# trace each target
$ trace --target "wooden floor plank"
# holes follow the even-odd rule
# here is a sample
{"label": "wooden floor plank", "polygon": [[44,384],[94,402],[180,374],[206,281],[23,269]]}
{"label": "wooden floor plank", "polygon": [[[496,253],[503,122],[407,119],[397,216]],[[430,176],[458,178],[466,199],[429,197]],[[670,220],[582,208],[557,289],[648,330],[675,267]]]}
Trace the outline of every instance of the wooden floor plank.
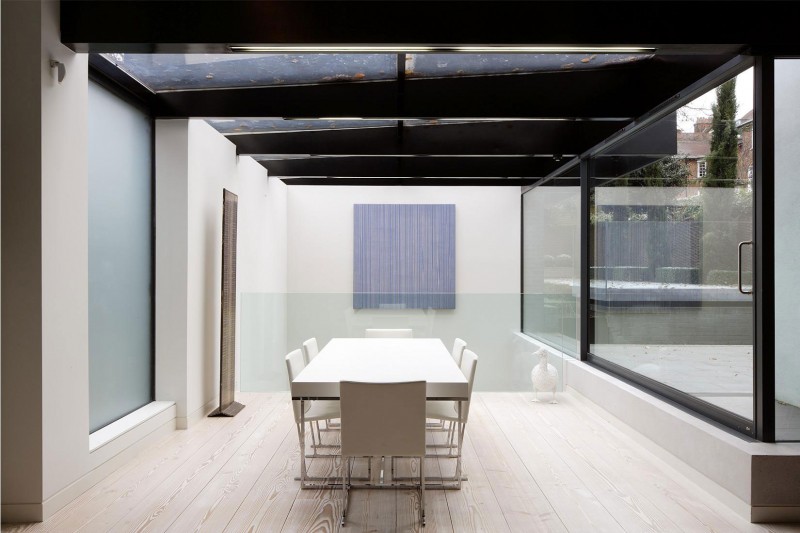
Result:
{"label": "wooden floor plank", "polygon": [[[586,430],[567,432],[561,431],[564,426],[571,423],[572,411],[571,406],[567,399],[563,399],[561,403],[556,405],[546,403],[536,404],[542,408],[535,411],[537,426],[553,448],[578,477],[586,482],[593,494],[614,517],[625,530],[631,532],[660,531],[678,531],[676,525],[659,509],[631,488],[628,480],[613,474],[613,469],[607,465],[605,458],[595,452],[595,443],[584,443],[581,432]],[[483,396],[482,401],[487,404],[497,401],[514,401],[514,395],[499,394]]]}
{"label": "wooden floor plank", "polygon": [[[576,394],[568,396],[575,404],[576,423],[586,425],[589,421],[595,429],[593,441],[603,440],[608,457],[616,453],[621,462],[620,474],[631,479],[645,497],[649,498],[654,504],[666,510],[684,530],[711,531],[742,531],[750,533],[764,533],[766,529],[756,524],[749,523],[714,499],[708,497],[705,491],[668,465],[645,447],[630,438],[611,421],[611,415],[597,407],[589,408],[588,401]],[[725,512],[720,512],[724,508]]]}
{"label": "wooden floor plank", "polygon": [[563,521],[569,531],[619,532],[624,530],[602,504],[561,458],[558,452],[535,428],[529,421],[520,416],[518,407],[514,402],[485,395],[483,401],[522,461],[537,480],[545,495]]}
{"label": "wooden floor plank", "polygon": [[470,430],[471,440],[508,525],[511,531],[529,532],[536,531],[567,531],[562,521],[548,501],[537,484],[502,433],[486,408],[481,402],[472,400],[471,404],[468,424],[474,424],[480,427],[478,431]]}
{"label": "wooden floor plank", "polygon": [[251,489],[288,435],[294,435],[293,422],[294,417],[290,404],[286,401],[278,405],[266,421],[262,423],[232,459],[226,463],[167,530],[179,533],[190,531],[221,531],[229,522],[234,513]]}
{"label": "wooden floor plank", "polygon": [[447,491],[446,495],[450,511],[453,528],[455,532],[468,531],[491,533],[496,532],[501,533],[510,531],[504,515],[471,442],[470,433],[474,428],[468,423],[463,449],[464,459],[468,481],[463,484],[461,491]]}
{"label": "wooden floor plank", "polygon": [[205,485],[209,479],[246,440],[249,436],[267,416],[282,400],[274,394],[261,403],[254,402],[233,418],[219,421],[227,426],[211,438],[183,464],[166,478],[155,484],[148,485],[147,489],[139,491],[136,501],[120,501],[105,512],[84,526],[84,531],[156,531],[165,529]]}
{"label": "wooden floor plank", "polygon": [[298,474],[300,454],[293,421],[290,430],[284,438],[279,449],[270,460],[244,499],[234,511],[230,520],[223,530],[234,532],[279,531],[281,530],[300,490],[298,482],[293,479]]}
{"label": "wooden floor plank", "polygon": [[[75,531],[96,516],[103,514],[108,507],[121,499],[133,500],[137,494],[143,494],[137,488],[146,486],[149,480],[155,482],[168,477],[171,472],[182,464],[214,434],[222,430],[225,425],[224,421],[214,419],[204,418],[193,425],[191,431],[174,431],[151,446],[139,452],[127,463],[119,468],[57,512],[47,522],[33,525],[18,531],[41,532]],[[246,399],[261,402],[266,401],[268,395],[261,395]]]}
{"label": "wooden floor plank", "polygon": [[[426,499],[427,532],[585,532],[702,531],[758,533],[800,531],[795,524],[750,524],[650,451],[613,417],[576,393],[561,394],[557,405],[531,403],[528,393],[475,393],[463,448],[465,472],[469,478],[460,491],[427,490]],[[275,532],[338,531],[343,496],[339,489],[300,490],[298,480],[300,452],[287,393],[241,395],[246,409],[233,419],[203,419],[187,430],[173,432],[150,445],[42,524],[2,525],[2,532],[24,532],[186,531]],[[416,490],[352,490],[346,531],[422,531],[418,526]],[[339,459],[309,459],[309,472],[313,475],[339,474]],[[453,474],[455,461],[442,458],[425,460],[428,475]],[[416,475],[416,462],[400,460],[398,474]],[[338,445],[338,431],[323,432],[324,443]],[[443,432],[429,432],[428,439],[441,443],[447,435]],[[366,460],[358,460],[354,475],[366,474]],[[376,461],[372,477],[376,480],[380,470]]]}

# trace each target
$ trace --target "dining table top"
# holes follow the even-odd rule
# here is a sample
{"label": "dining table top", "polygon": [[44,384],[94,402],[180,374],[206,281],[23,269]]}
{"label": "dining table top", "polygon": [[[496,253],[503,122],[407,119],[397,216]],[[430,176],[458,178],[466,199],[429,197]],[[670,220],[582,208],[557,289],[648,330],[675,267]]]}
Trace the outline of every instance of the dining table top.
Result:
{"label": "dining table top", "polygon": [[375,383],[388,383],[412,381],[427,381],[426,397],[430,400],[467,400],[469,395],[467,380],[441,340],[437,338],[333,338],[296,377],[291,384],[292,399],[339,399],[339,382],[344,381],[353,381]]}

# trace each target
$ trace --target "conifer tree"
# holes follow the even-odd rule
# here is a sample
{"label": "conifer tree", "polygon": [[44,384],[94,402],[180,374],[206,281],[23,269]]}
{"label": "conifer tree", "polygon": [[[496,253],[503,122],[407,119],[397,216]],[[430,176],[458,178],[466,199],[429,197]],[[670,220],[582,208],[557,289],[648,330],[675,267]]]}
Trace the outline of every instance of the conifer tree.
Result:
{"label": "conifer tree", "polygon": [[737,107],[735,91],[736,79],[734,78],[719,86],[716,90],[716,103],[712,105],[712,135],[706,176],[703,180],[703,185],[707,187],[734,187],[736,182],[737,161],[738,153],[738,135],[736,127],[735,118]]}

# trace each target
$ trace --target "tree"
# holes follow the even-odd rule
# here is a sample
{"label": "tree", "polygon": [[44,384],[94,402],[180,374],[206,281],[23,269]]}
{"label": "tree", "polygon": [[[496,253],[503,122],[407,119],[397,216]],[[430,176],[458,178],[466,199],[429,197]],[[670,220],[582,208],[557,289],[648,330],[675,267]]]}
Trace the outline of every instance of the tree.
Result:
{"label": "tree", "polygon": [[719,86],[716,90],[716,103],[712,105],[712,135],[706,176],[703,180],[703,185],[707,187],[734,187],[736,182],[736,175],[738,151],[738,135],[736,127],[735,118],[737,107],[735,91],[736,79],[734,78]]}

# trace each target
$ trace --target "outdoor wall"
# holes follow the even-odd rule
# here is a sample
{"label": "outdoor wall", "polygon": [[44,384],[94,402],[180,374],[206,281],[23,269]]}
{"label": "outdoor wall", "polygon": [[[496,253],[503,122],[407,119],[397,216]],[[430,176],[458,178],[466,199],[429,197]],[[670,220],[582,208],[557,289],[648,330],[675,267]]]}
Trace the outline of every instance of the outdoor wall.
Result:
{"label": "outdoor wall", "polygon": [[[527,374],[533,364],[529,357],[514,350],[515,332],[519,331],[520,221],[520,190],[516,187],[381,187],[291,186],[288,195],[288,254],[287,345],[279,353],[277,345],[266,346],[265,328],[270,328],[270,316],[278,317],[283,295],[267,293],[244,295],[242,300],[263,311],[256,323],[263,325],[262,329],[242,327],[242,390],[286,390],[288,386],[284,361],[286,351],[300,347],[305,338],[316,337],[321,348],[331,338],[339,336],[362,336],[368,327],[412,327],[416,337],[439,337],[450,347],[456,336],[464,338],[480,357],[476,388],[487,390],[510,390],[528,386]],[[456,205],[456,308],[452,310],[434,309],[353,309],[353,205],[357,203],[450,203]],[[520,358],[522,371],[516,373],[516,358]],[[243,321],[249,320],[243,308]]]}

